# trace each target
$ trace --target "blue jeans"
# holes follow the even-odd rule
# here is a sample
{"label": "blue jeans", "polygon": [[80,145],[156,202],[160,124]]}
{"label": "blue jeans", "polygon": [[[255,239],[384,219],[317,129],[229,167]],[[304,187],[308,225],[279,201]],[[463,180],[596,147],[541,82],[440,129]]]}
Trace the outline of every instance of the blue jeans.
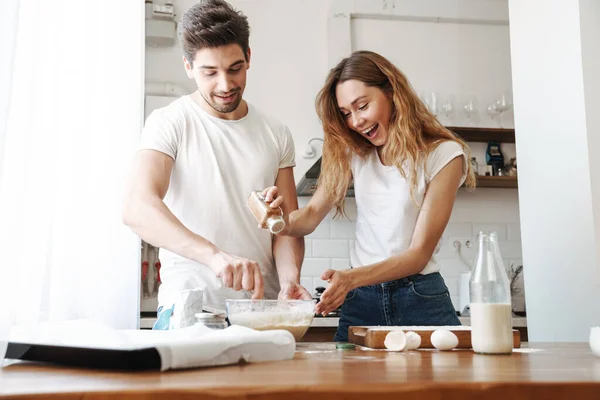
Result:
{"label": "blue jeans", "polygon": [[449,292],[441,275],[437,272],[425,275],[415,275],[377,285],[360,287],[349,292],[342,306],[339,324],[334,341],[348,341],[348,327],[353,326],[402,326],[413,325],[424,326],[461,325],[451,300]]}

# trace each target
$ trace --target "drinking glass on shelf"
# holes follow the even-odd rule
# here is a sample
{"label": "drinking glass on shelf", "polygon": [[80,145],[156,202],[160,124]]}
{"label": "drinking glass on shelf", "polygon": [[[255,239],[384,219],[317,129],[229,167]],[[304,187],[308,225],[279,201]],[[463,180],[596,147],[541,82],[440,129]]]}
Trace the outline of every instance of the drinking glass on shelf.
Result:
{"label": "drinking glass on shelf", "polygon": [[474,98],[470,97],[469,97],[463,105],[463,109],[465,113],[467,120],[467,126],[471,126],[474,125],[473,120],[476,113],[476,107]]}
{"label": "drinking glass on shelf", "polygon": [[417,94],[422,103],[429,109],[429,106],[427,98],[427,93],[423,91],[418,91]]}
{"label": "drinking glass on shelf", "polygon": [[510,101],[509,94],[507,93],[502,93],[499,98],[494,104],[497,112],[500,116],[500,125],[502,128],[504,124],[503,117],[505,113],[506,112],[512,108],[512,105]]}
{"label": "drinking glass on shelf", "polygon": [[450,120],[453,118],[454,114],[454,100],[452,96],[448,96],[445,100],[442,105],[442,109],[446,118],[446,119]]}
{"label": "drinking glass on shelf", "polygon": [[[497,117],[500,113],[500,112],[495,101],[490,104],[489,104],[487,108],[487,112],[490,117],[493,121],[496,121],[496,115]],[[500,127],[502,126],[500,121]]]}
{"label": "drinking glass on shelf", "polygon": [[437,117],[439,112],[437,94],[434,92],[419,92],[418,95],[421,100],[427,107],[432,114]]}

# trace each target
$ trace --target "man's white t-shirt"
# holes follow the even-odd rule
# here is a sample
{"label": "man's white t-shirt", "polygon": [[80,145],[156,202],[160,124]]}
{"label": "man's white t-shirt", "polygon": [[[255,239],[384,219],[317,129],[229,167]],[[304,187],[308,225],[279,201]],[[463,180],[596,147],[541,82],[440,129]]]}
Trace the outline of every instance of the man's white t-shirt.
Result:
{"label": "man's white t-shirt", "polygon": [[[258,228],[256,220],[247,207],[247,200],[252,190],[261,190],[275,184],[279,169],[296,166],[293,140],[288,128],[249,104],[247,115],[240,120],[225,120],[214,117],[206,112],[189,96],[183,96],[164,108],[153,111],[148,117],[143,130],[140,149],[152,149],[168,155],[175,161],[171,176],[169,188],[164,201],[173,214],[190,230],[208,240],[227,253],[256,261],[259,265],[264,278],[266,298],[278,298],[279,284],[272,252],[272,237],[269,232]],[[159,290],[159,305],[170,305],[177,301],[182,290],[197,288],[204,289],[204,303],[223,308],[225,299],[247,298],[252,294],[224,287],[221,281],[208,266],[187,259],[161,248],[160,253],[162,283]]]}
{"label": "man's white t-shirt", "polygon": [[[352,267],[364,266],[382,261],[407,250],[410,245],[420,211],[412,199],[410,191],[410,180],[403,177],[396,166],[384,166],[375,150],[364,158],[354,155],[351,162],[357,208],[356,236],[354,246],[351,250],[350,259]],[[461,145],[453,141],[444,141],[429,153],[423,165],[419,166],[417,173],[417,186],[414,194],[418,204],[422,204],[427,186],[443,167],[456,157],[463,156],[464,170],[459,187],[466,178],[467,159]],[[440,270],[440,265],[436,260],[434,255],[420,274],[429,274]]]}

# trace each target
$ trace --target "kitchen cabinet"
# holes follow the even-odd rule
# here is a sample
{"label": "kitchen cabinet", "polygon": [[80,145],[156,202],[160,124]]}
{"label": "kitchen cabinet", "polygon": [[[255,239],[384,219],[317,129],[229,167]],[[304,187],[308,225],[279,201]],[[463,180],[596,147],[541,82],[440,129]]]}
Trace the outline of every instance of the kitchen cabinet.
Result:
{"label": "kitchen cabinet", "polygon": [[113,399],[250,399],[356,399],[375,398],[379,400],[394,399],[509,399],[513,398],[544,399],[558,399],[597,398],[600,391],[600,358],[593,355],[586,343],[536,344],[529,343],[509,356],[490,356],[478,355],[469,350],[448,351],[422,350],[402,353],[362,349],[337,351],[333,343],[298,343],[294,359],[286,361],[178,371],[128,373],[72,369],[48,365],[22,364],[11,365],[0,370],[0,398],[39,399],[51,398],[55,400],[84,398],[88,400]]}

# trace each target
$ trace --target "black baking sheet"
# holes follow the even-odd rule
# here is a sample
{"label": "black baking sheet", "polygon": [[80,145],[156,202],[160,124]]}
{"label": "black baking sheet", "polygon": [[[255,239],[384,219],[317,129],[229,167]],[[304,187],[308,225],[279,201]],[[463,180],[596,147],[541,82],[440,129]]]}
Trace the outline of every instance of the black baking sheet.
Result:
{"label": "black baking sheet", "polygon": [[140,371],[145,370],[161,370],[161,359],[158,350],[152,347],[133,349],[117,349],[95,348],[75,347],[29,343],[9,342],[5,358],[29,361],[49,363],[71,367],[116,370]]}

